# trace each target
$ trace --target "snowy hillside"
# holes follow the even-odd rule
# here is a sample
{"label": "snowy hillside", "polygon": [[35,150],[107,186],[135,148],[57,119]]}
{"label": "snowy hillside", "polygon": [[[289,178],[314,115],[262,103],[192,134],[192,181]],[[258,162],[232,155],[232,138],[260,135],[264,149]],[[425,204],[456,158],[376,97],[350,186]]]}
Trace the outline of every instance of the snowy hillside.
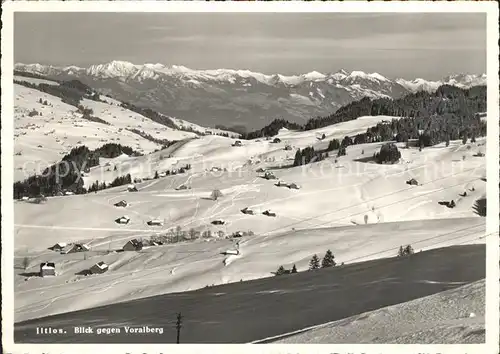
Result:
{"label": "snowy hillside", "polygon": [[387,78],[378,73],[366,73],[362,71],[348,72],[344,70],[328,73],[311,72],[297,75],[266,74],[244,70],[221,69],[211,70],[196,70],[177,65],[149,64],[139,65],[128,62],[115,60],[107,63],[92,65],[87,68],[46,66],[38,64],[15,64],[15,70],[19,73],[32,73],[58,79],[77,79],[106,93],[111,93],[119,99],[139,105],[153,108],[167,115],[187,120],[197,124],[208,125],[222,124],[228,126],[232,124],[244,125],[250,129],[260,128],[276,117],[285,117],[289,120],[300,123],[312,117],[328,115],[344,105],[364,97],[379,98],[389,97],[398,98],[406,94],[420,90],[435,91],[440,85],[447,84],[463,87],[486,84],[486,75],[453,75],[438,81],[395,79]]}
{"label": "snowy hillside", "polygon": [[454,289],[408,302],[361,314],[328,324],[319,326],[308,331],[282,339],[278,339],[275,343],[287,344],[342,343],[380,343],[403,344],[459,344],[485,343],[485,281],[483,280]]}
{"label": "snowy hillside", "polygon": [[[16,265],[28,260],[26,274],[37,272],[41,261],[56,262],[57,276],[45,278],[15,275],[16,321],[169,292],[189,290],[211,285],[269,276],[281,265],[290,268],[294,263],[300,271],[305,269],[313,253],[323,254],[327,248],[333,251],[338,262],[352,262],[395,255],[400,245],[410,243],[417,250],[457,244],[483,242],[485,219],[476,214],[476,202],[486,196],[485,169],[486,158],[476,154],[484,150],[485,138],[465,145],[453,140],[448,147],[442,144],[420,150],[398,144],[402,156],[399,164],[379,165],[365,159],[379,151],[382,143],[361,144],[347,147],[347,156],[333,157],[303,166],[291,167],[296,149],[312,145],[317,149],[324,148],[330,139],[362,132],[377,123],[393,117],[365,117],[312,131],[294,132],[282,129],[277,136],[280,142],[262,139],[242,141],[242,146],[235,146],[235,139],[209,135],[175,144],[165,150],[138,157],[120,156],[92,169],[85,178],[87,184],[97,180],[109,180],[126,173],[142,178],[190,164],[188,173],[148,180],[136,184],[138,192],[128,192],[126,185],[88,194],[48,198],[46,203],[14,202]],[[111,252],[122,248],[127,241],[136,238],[148,239],[156,235],[189,240],[144,248],[140,251]],[[90,252],[63,255],[47,249],[59,242],[78,242],[90,245]],[[84,276],[77,274],[100,261],[109,263],[109,272],[100,275]],[[102,119],[113,121],[113,115],[122,111],[100,104],[93,106]],[[91,122],[77,122],[102,134],[110,126]],[[68,137],[74,128],[75,113],[66,113]],[[258,169],[271,169],[278,179],[268,181]],[[38,120],[46,117],[46,110],[63,109],[62,103],[53,101]],[[142,124],[141,118],[126,111],[123,119]],[[278,181],[297,184],[299,189],[276,186]],[[117,224],[116,219],[127,215],[131,221],[126,224]],[[455,208],[449,208],[438,202],[454,200]],[[237,232],[246,232],[242,238],[225,238]],[[222,195],[215,201],[210,198],[216,188]],[[227,251],[237,249],[240,255],[222,255]],[[413,177],[420,185],[409,185],[405,182]],[[143,126],[154,134],[156,126],[147,124]],[[126,207],[113,206],[121,200],[128,202]],[[50,298],[40,297],[40,291],[52,293]],[[275,212],[275,216],[264,216],[266,209]],[[252,210],[254,215],[242,213],[244,207]],[[147,225],[152,220],[162,221],[156,226]],[[23,100],[32,93],[21,90]],[[165,130],[159,132],[167,136],[173,132]],[[321,142],[318,138],[324,134],[327,138]],[[223,221],[222,225],[213,224],[215,220]],[[112,133],[122,138],[122,133]]]}
{"label": "snowy hillside", "polygon": [[[94,116],[103,121],[92,121],[85,119],[76,107],[65,103],[58,97],[30,88],[15,83],[14,88],[15,99],[14,108],[14,130],[15,148],[14,165],[15,171],[14,176],[15,180],[21,180],[33,174],[42,172],[46,167],[58,161],[74,147],[80,145],[85,145],[92,150],[107,143],[114,143],[129,146],[139,153],[147,154],[162,147],[158,141],[177,141],[196,137],[198,133],[222,133],[217,129],[209,129],[180,120],[174,119],[174,123],[181,128],[191,128],[192,132],[174,129],[155,122],[149,118],[120,106],[121,102],[105,96],[101,96],[102,102],[85,99],[81,100],[81,105],[92,110]],[[56,82],[32,78],[21,77],[22,80],[37,84],[44,83],[58,86]],[[157,140],[153,141],[138,134],[131,129],[143,132]]]}

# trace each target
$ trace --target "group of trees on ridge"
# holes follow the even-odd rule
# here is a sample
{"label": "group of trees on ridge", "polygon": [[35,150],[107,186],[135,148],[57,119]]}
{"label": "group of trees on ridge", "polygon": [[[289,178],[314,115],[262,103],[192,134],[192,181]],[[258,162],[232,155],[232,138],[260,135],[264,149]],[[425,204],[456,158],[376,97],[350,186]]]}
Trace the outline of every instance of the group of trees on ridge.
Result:
{"label": "group of trees on ridge", "polygon": [[[320,161],[329,156],[330,151],[337,150],[337,157],[346,155],[346,147],[359,144],[388,141],[405,142],[409,147],[409,140],[415,140],[420,148],[432,146],[445,141],[448,146],[450,141],[461,139],[464,145],[469,138],[472,143],[480,136],[486,136],[487,123],[482,120],[478,113],[486,110],[486,86],[478,86],[467,90],[449,86],[442,86],[433,94],[422,92],[410,95],[398,100],[383,99],[371,100],[367,98],[352,103],[339,109],[336,113],[328,117],[312,119],[298,130],[307,130],[344,121],[355,119],[360,116],[372,114],[395,115],[402,115],[403,118],[380,122],[373,127],[368,128],[366,132],[358,134],[352,137],[346,136],[341,142],[337,139],[331,140],[327,148],[323,150],[315,150],[312,146],[296,151],[293,166],[297,166]],[[377,163],[394,163],[402,156],[394,144],[387,144],[382,147],[380,152],[374,156]],[[277,133],[281,127],[288,127],[283,120],[276,120],[269,126],[258,132]],[[421,107],[412,110],[407,107]],[[403,116],[408,113],[414,116]]]}
{"label": "group of trees on ridge", "polygon": [[236,124],[231,126],[225,126],[221,124],[217,124],[213,127],[216,129],[233,132],[239,134],[243,136],[243,135],[247,133],[247,130],[245,126],[243,125]]}
{"label": "group of trees on ridge", "polygon": [[335,258],[331,250],[327,250],[324,257],[323,258],[320,264],[320,260],[319,257],[315,254],[314,254],[309,263],[309,270],[313,270],[321,268],[327,268],[336,266]]}
{"label": "group of trees on ridge", "polygon": [[476,86],[469,89],[464,89],[444,84],[432,93],[422,91],[397,99],[382,98],[376,99],[364,98],[344,106],[329,116],[309,119],[304,126],[278,118],[262,129],[244,134],[242,138],[251,139],[276,135],[280,129],[285,128],[293,130],[306,131],[356,119],[361,116],[378,115],[396,116],[402,118],[379,123],[375,126],[367,129],[366,133],[359,134],[352,138],[354,144],[385,141],[394,141],[402,142],[411,139],[418,139],[420,147],[430,146],[442,142],[464,138],[473,138],[486,135],[486,122],[482,121],[477,113],[486,111],[486,86]]}
{"label": "group of trees on ridge", "polygon": [[297,166],[304,165],[314,162],[318,162],[323,160],[329,157],[329,152],[337,150],[337,157],[346,155],[346,147],[355,143],[349,136],[345,136],[341,142],[337,139],[332,139],[329,143],[327,148],[323,150],[315,150],[313,146],[310,146],[303,149],[297,149],[294,159],[293,167]]}
{"label": "group of trees on ridge", "polygon": [[414,254],[414,250],[412,246],[411,245],[407,245],[403,247],[402,245],[401,245],[398,251],[398,255],[396,256],[401,257],[407,256],[413,254]]}
{"label": "group of trees on ridge", "polygon": [[127,130],[140,136],[145,139],[160,145],[162,145],[162,149],[164,149],[172,145],[178,141],[172,141],[165,139],[156,138],[149,134],[143,131],[139,130],[135,128],[127,128]]}
{"label": "group of trees on ridge", "polygon": [[104,189],[123,185],[132,183],[132,179],[130,174],[126,174],[128,175],[116,177],[111,183],[107,184],[104,182],[100,183],[99,181],[95,181],[88,189],[87,191],[88,193],[92,192],[96,192]]}
{"label": "group of trees on ridge", "polygon": [[[309,262],[309,271],[319,269],[334,267],[336,266],[335,258],[331,250],[327,250],[322,260],[315,254],[314,254]],[[410,244],[405,246],[400,246],[397,256],[402,257],[408,256],[414,254],[414,249]],[[288,274],[298,273],[295,263],[291,270],[286,270],[281,264],[278,268],[276,272],[273,273],[277,276]],[[345,263],[341,263],[342,266]]]}
{"label": "group of trees on ridge", "polygon": [[[178,169],[167,170],[163,171],[163,174],[166,176],[181,174],[182,174],[191,169],[191,165],[190,164],[186,164]],[[153,179],[157,179],[160,178],[160,174],[156,170],[155,173]]]}
{"label": "group of trees on ridge", "polygon": [[[62,158],[61,162],[55,164],[48,167],[39,175],[33,175],[22,181],[15,182],[13,187],[14,189],[14,197],[19,199],[25,196],[30,197],[36,197],[40,195],[56,195],[65,190],[69,190],[77,194],[89,192],[83,186],[82,173],[93,167],[99,165],[99,157],[110,158],[114,158],[124,153],[128,155],[136,156],[141,155],[130,147],[112,143],[108,143],[92,151],[84,145],[73,148],[69,153]],[[112,182],[111,185],[115,186],[121,183],[129,183],[130,178],[125,177]],[[97,183],[97,190],[102,189],[103,184]]]}
{"label": "group of trees on ridge", "polygon": [[174,129],[178,129],[178,126],[167,116],[157,112],[149,108],[144,108],[140,107],[128,102],[123,102],[119,105],[124,108],[139,114],[152,120],[157,123],[168,127]]}
{"label": "group of trees on ridge", "polygon": [[54,85],[43,83],[38,84],[20,80],[14,80],[15,83],[29,88],[35,89],[48,94],[61,98],[62,102],[78,108],[82,99],[87,99],[101,102],[99,93],[98,93],[88,86],[77,80],[63,81],[59,82],[59,85]]}
{"label": "group of trees on ridge", "polygon": [[303,128],[300,124],[292,122],[282,119],[274,119],[270,124],[259,130],[242,134],[241,138],[249,140],[262,137],[269,137],[277,135],[280,129],[285,128],[292,130],[303,130]]}
{"label": "group of trees on ridge", "polygon": [[[328,268],[336,266],[335,258],[331,250],[327,250],[322,260],[315,254],[312,257],[309,263],[309,270],[314,270],[322,268]],[[295,273],[299,272],[294,264],[291,270],[287,270],[281,265],[274,274],[277,276],[286,274]]]}

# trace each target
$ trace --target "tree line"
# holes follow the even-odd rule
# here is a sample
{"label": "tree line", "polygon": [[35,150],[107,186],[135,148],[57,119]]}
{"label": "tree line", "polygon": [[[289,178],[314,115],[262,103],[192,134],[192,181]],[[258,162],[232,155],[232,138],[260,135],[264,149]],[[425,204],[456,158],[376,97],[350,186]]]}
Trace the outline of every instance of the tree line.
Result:
{"label": "tree line", "polygon": [[303,149],[298,149],[295,154],[293,166],[297,166],[304,165],[314,162],[318,162],[328,158],[331,151],[337,150],[337,157],[346,155],[346,147],[354,144],[353,140],[349,136],[345,136],[340,142],[338,139],[332,139],[329,143],[327,148],[322,150],[315,150],[313,146],[310,146]]}
{"label": "tree line", "polygon": [[107,184],[104,182],[100,183],[99,181],[95,181],[88,189],[87,191],[88,193],[92,192],[96,192],[103,189],[115,187],[123,185],[132,183],[132,179],[130,174],[126,174],[128,175],[116,177],[111,183]]}
{"label": "tree line", "polygon": [[[166,176],[181,174],[182,174],[191,169],[191,164],[186,164],[178,169],[166,170],[163,172],[162,173]],[[157,179],[160,178],[160,175],[158,171],[155,171],[155,173],[153,179]]]}
{"label": "tree line", "polygon": [[410,94],[398,99],[383,98],[375,99],[365,98],[345,105],[329,116],[309,119],[303,126],[280,118],[259,130],[243,134],[242,139],[252,139],[276,135],[280,129],[285,128],[293,130],[304,131],[321,128],[331,125],[356,119],[362,116],[373,116],[382,115],[402,117],[388,122],[383,122],[354,137],[356,144],[391,140],[404,141],[411,139],[419,139],[419,145],[430,146],[449,139],[454,140],[464,137],[471,138],[486,135],[486,123],[482,121],[477,113],[486,111],[486,86],[476,86],[468,89],[464,89],[448,85],[443,85],[434,92],[430,93],[425,91]]}
{"label": "tree line", "polygon": [[127,130],[140,136],[148,140],[157,144],[162,145],[162,149],[164,149],[172,145],[178,141],[172,141],[165,139],[156,138],[153,136],[143,131],[139,130],[135,128],[127,128]]}
{"label": "tree line", "polygon": [[[315,254],[312,257],[310,261],[308,270],[310,271],[322,268],[328,268],[336,266],[335,258],[331,250],[329,248],[325,254],[322,260]],[[274,274],[278,276],[286,274],[296,273],[298,272],[295,263],[291,270],[286,270],[281,264]]]}
{"label": "tree line", "polygon": [[44,83],[37,84],[21,80],[14,80],[14,83],[46,93],[60,98],[65,103],[78,108],[82,99],[87,99],[101,102],[99,93],[94,90],[93,89],[77,80],[64,81],[60,81],[58,86]]}
{"label": "tree line", "polygon": [[[40,174],[31,176],[22,181],[15,182],[13,188],[15,198],[19,199],[23,197],[37,197],[41,195],[57,195],[61,193],[65,190],[69,190],[77,194],[88,193],[87,189],[83,185],[82,174],[89,171],[90,168],[99,165],[99,157],[114,158],[124,153],[128,155],[139,155],[132,148],[113,143],[108,143],[92,151],[84,145],[73,148],[69,153],[62,158],[61,162],[55,164],[48,167]],[[124,183],[124,179],[118,179],[111,184]]]}
{"label": "tree line", "polygon": [[[308,269],[309,271],[333,267],[337,265],[335,258],[331,250],[330,249],[326,251],[325,255],[322,260],[315,253],[310,260]],[[397,257],[403,257],[408,256],[414,254],[414,248],[410,245],[403,246],[401,245],[398,251]],[[281,264],[275,273],[274,271],[275,276],[281,276],[279,275],[298,273],[297,269],[295,263],[291,270],[286,270]],[[342,266],[345,263],[341,263]]]}

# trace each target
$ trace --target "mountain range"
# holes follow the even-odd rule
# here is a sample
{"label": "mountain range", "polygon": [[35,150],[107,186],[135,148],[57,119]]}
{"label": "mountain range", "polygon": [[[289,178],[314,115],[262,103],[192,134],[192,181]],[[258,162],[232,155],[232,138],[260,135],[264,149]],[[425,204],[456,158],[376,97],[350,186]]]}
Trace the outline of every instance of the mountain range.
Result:
{"label": "mountain range", "polygon": [[94,65],[84,68],[74,66],[60,67],[37,64],[15,64],[14,71],[18,74],[34,74],[57,80],[75,79],[119,100],[150,108],[162,113],[205,126],[222,125],[228,127],[237,125],[252,129],[260,128],[277,118],[283,118],[293,122],[302,123],[313,117],[329,115],[342,106],[364,97],[377,98],[396,98],[419,91],[433,91],[445,84],[466,88],[478,85],[486,85],[486,75],[464,74],[452,75],[435,82],[418,78],[412,80],[387,78],[377,73],[366,73],[362,71],[348,72],[344,70],[325,74],[314,71],[305,74],[290,76],[276,74],[270,75],[244,70],[219,69],[215,70],[194,70],[183,66],[156,64],[137,65],[128,62],[115,60],[108,63]]}

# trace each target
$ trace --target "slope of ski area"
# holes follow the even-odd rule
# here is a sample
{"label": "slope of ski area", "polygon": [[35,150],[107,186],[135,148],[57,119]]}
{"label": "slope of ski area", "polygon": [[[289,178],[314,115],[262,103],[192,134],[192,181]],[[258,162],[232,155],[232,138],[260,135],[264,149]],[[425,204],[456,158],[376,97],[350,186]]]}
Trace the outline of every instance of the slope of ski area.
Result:
{"label": "slope of ski area", "polygon": [[[115,159],[105,159],[84,178],[87,185],[130,173],[133,178],[144,178],[189,164],[192,168],[185,173],[136,183],[137,192],[127,192],[127,186],[111,188],[91,194],[48,198],[47,202],[40,204],[15,201],[15,297],[15,322],[28,319],[171,292],[184,291],[212,285],[271,276],[281,264],[289,270],[295,263],[299,271],[305,270],[312,255],[322,256],[330,248],[338,261],[348,263],[396,255],[400,245],[412,244],[416,251],[457,244],[483,243],[485,219],[476,214],[475,204],[486,195],[485,169],[486,157],[473,156],[484,150],[485,138],[465,145],[453,140],[448,147],[442,144],[420,150],[398,144],[402,157],[398,164],[380,165],[365,160],[380,150],[382,143],[348,146],[346,156],[336,157],[336,150],[326,160],[292,168],[295,149],[313,145],[317,149],[325,148],[329,140],[359,133],[381,121],[392,117],[366,117],[309,132],[293,132],[283,129],[278,133],[279,142],[263,139],[242,142],[242,146],[233,146],[236,140],[217,136],[206,136],[180,142],[164,150],[140,157],[121,156]],[[191,240],[159,246],[146,247],[140,251],[116,252],[130,239],[165,235],[170,229],[173,234],[185,231]],[[80,242],[90,246],[90,252],[63,255],[47,249],[59,242]],[[57,277],[42,278],[29,275],[38,272],[40,262],[55,262]],[[77,275],[102,260],[110,266],[105,274],[87,276]],[[258,169],[271,169],[278,179],[266,180]],[[278,180],[299,185],[299,190],[276,185]],[[114,220],[126,215],[130,218],[129,224],[119,225]],[[254,234],[232,239],[226,238],[237,231]],[[210,198],[213,190],[219,190],[223,194],[216,201]],[[457,204],[453,209],[438,203],[452,200]],[[164,225],[150,226],[146,222],[159,219]],[[126,200],[128,207],[114,207],[121,200]],[[414,177],[420,185],[410,185],[405,182]],[[255,215],[244,214],[240,211],[247,206]],[[212,225],[215,220],[223,220],[225,225]],[[21,265],[26,257],[28,262],[26,271]],[[267,210],[274,212],[275,216],[262,215]],[[184,184],[188,189],[176,190]],[[215,166],[223,170],[211,171]]]}
{"label": "slope of ski area", "polygon": [[458,344],[485,343],[485,281],[482,280],[453,289],[404,303],[383,308],[354,316],[327,324],[281,339],[277,339],[274,343],[289,344],[340,343],[354,343],[427,344]]}

